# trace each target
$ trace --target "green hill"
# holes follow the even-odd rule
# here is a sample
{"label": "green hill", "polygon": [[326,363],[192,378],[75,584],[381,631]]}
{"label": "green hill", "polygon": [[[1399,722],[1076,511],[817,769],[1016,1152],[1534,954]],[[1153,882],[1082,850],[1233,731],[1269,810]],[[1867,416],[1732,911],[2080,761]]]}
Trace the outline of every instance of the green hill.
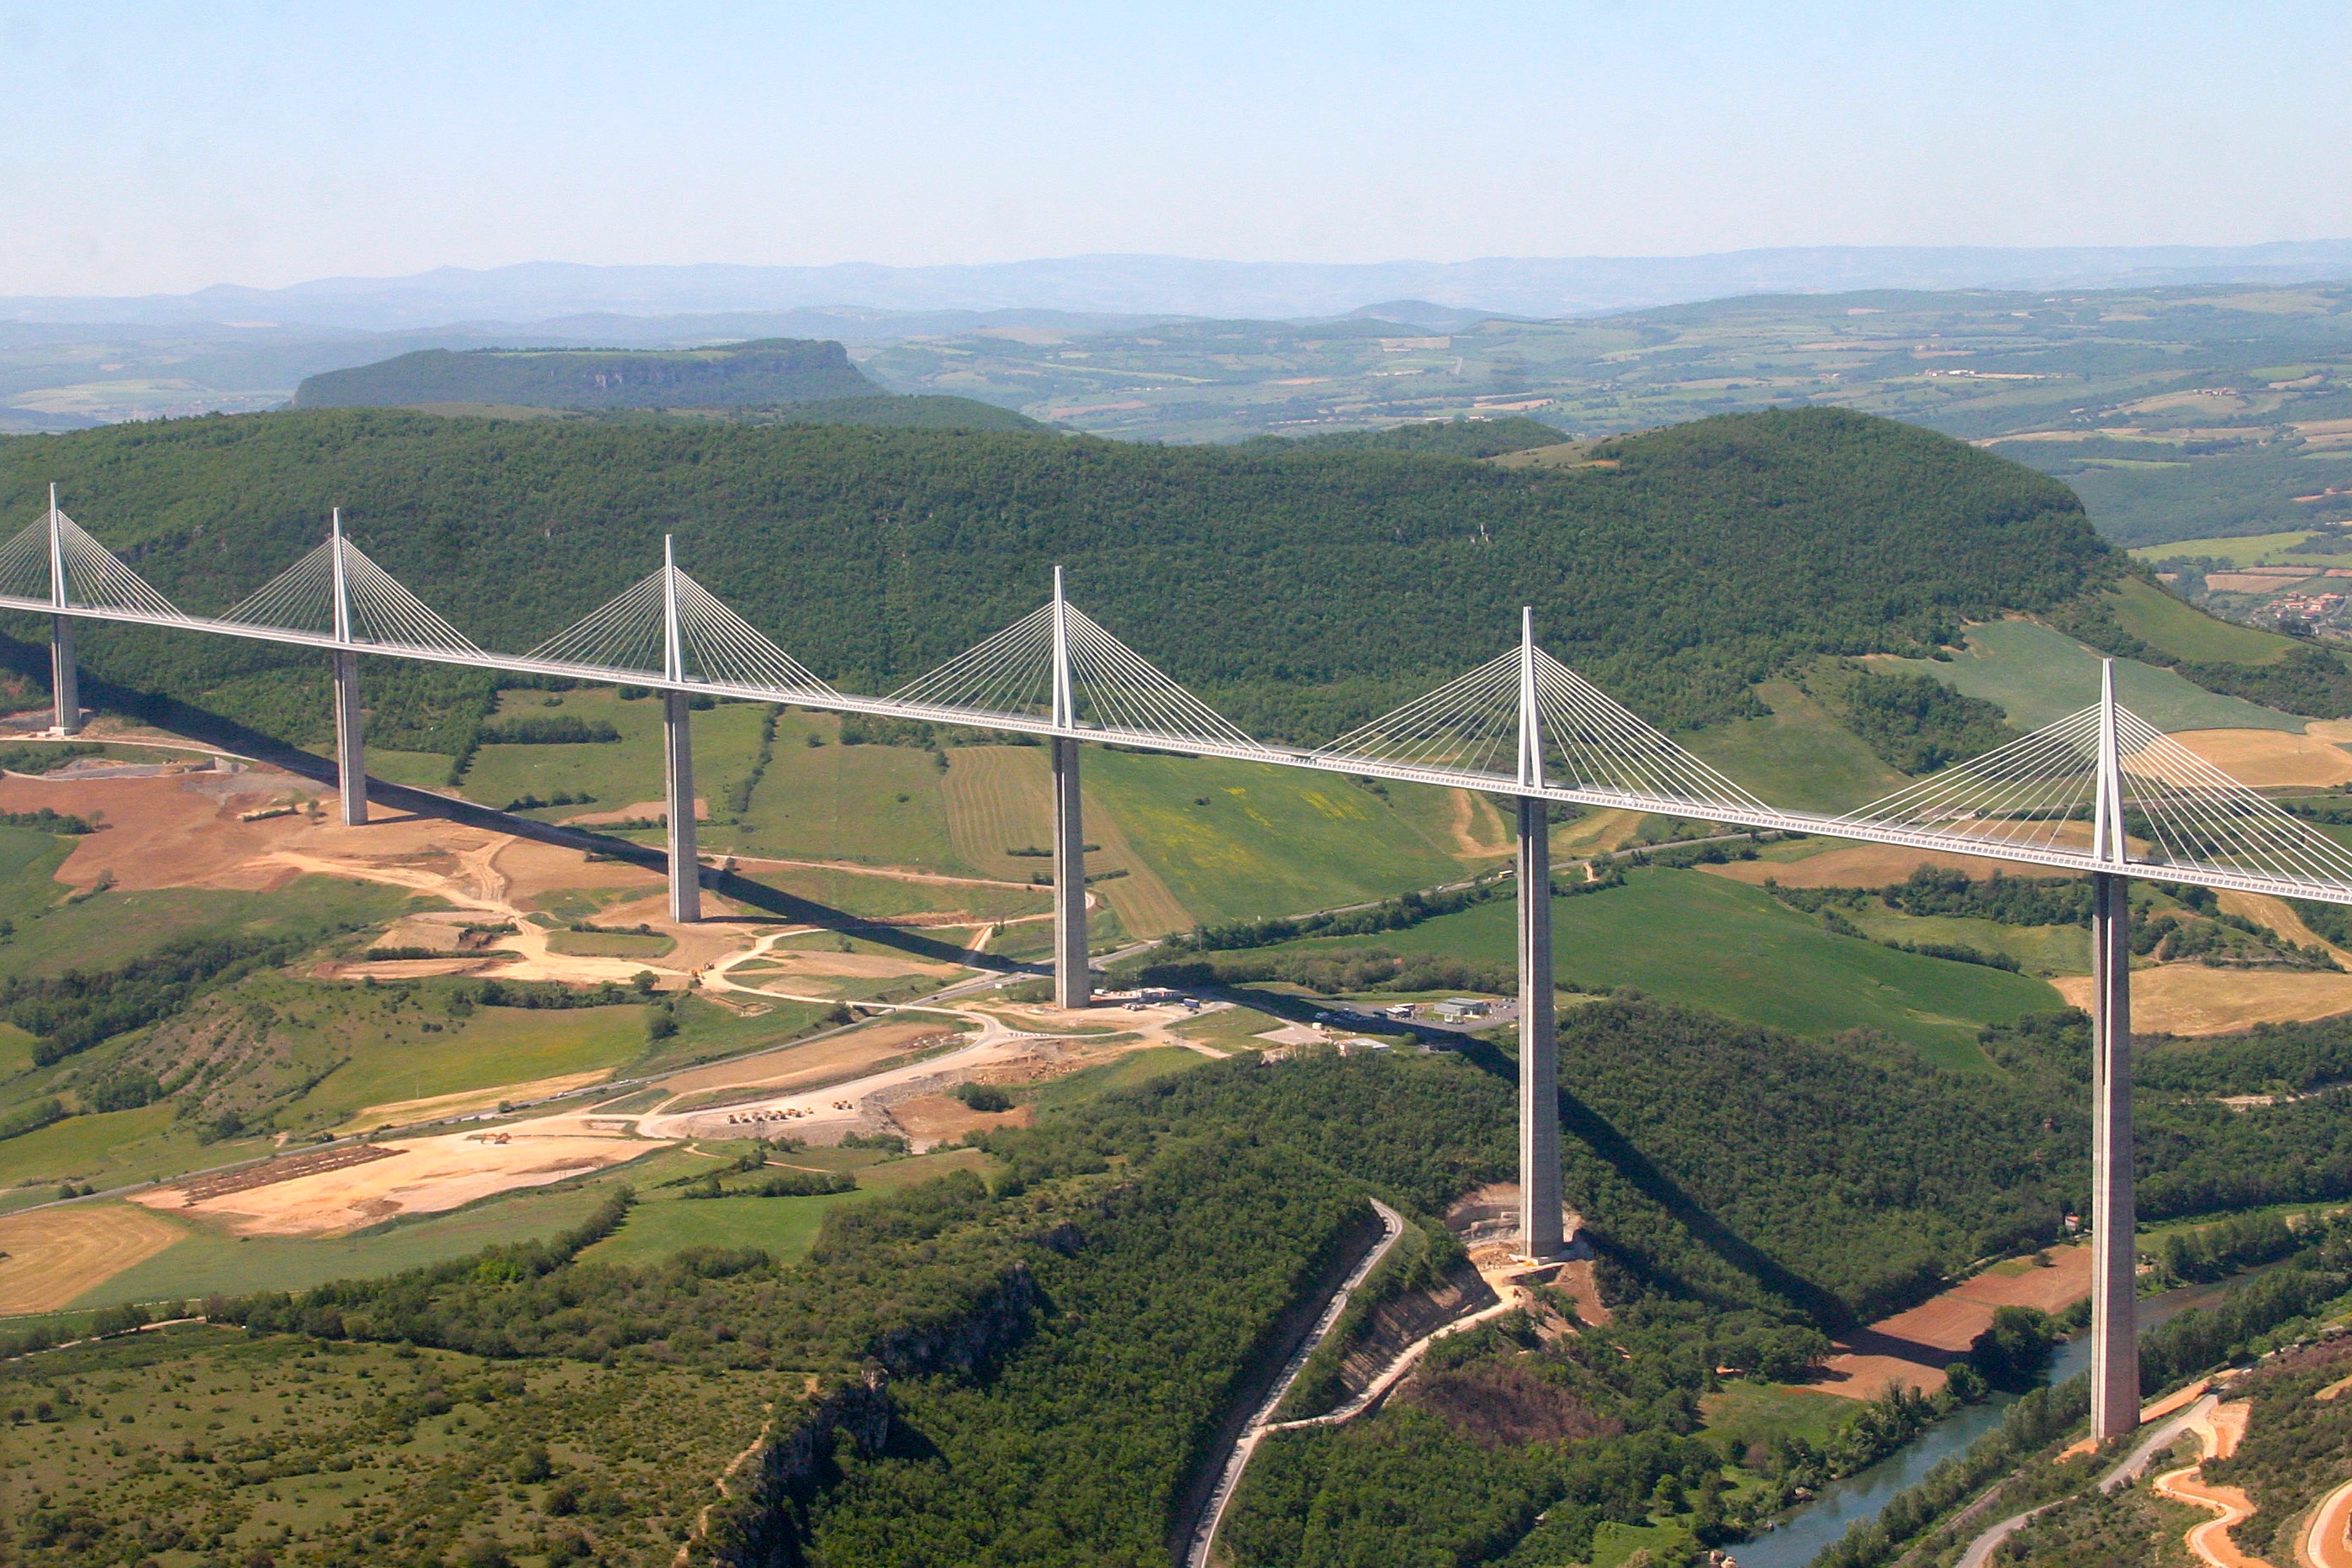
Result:
{"label": "green hill", "polygon": [[[1760,714],[1750,685],[1780,667],[1829,653],[1928,654],[1969,619],[2064,606],[2122,570],[2062,485],[1930,432],[1841,410],[1772,413],[1713,420],[1606,444],[1595,467],[1521,472],[1393,452],[1294,452],[1139,446],[1057,436],[688,422],[453,420],[390,410],[309,412],[123,426],[0,444],[0,496],[19,496],[28,522],[52,477],[76,517],[192,611],[224,609],[306,549],[336,504],[359,543],[463,630],[497,647],[527,648],[645,574],[674,532],[681,563],[821,674],[856,689],[886,689],[961,651],[1040,602],[1056,562],[1088,612],[1260,733],[1301,738],[1332,734],[1508,646],[1527,603],[1548,646],[1654,721],[1677,728]],[[94,674],[194,700],[268,670],[316,663],[251,649],[93,628],[85,641]],[[278,724],[264,704],[228,695],[247,722]]]}
{"label": "green hill", "polygon": [[1296,439],[1292,444],[1306,451],[1396,451],[1476,459],[1560,444],[1570,439],[1561,429],[1528,417],[1511,416],[1503,418],[1436,420],[1409,423],[1377,431],[1335,432]]}
{"label": "green hill", "polygon": [[673,350],[425,350],[373,364],[310,376],[299,384],[293,403],[301,408],[475,404],[595,409],[730,407],[869,396],[881,390],[851,364],[840,342],[778,338],[719,348]]}

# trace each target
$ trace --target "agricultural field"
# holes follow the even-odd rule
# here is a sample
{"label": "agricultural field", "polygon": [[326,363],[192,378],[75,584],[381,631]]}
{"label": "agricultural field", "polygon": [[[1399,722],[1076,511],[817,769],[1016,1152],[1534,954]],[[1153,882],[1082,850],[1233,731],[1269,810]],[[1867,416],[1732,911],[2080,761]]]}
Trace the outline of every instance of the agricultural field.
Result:
{"label": "agricultural field", "polygon": [[69,1179],[101,1188],[172,1175],[187,1169],[252,1157],[270,1146],[265,1138],[232,1138],[205,1144],[195,1124],[175,1120],[172,1104],[161,1102],[142,1107],[73,1117],[0,1143],[0,1187],[26,1202],[48,1199],[58,1184]]}
{"label": "agricultural field", "polygon": [[[888,1158],[872,1151],[781,1150],[770,1155],[771,1166],[845,1171],[854,1174],[859,1186],[852,1192],[816,1197],[683,1199],[677,1189],[645,1190],[621,1229],[582,1253],[583,1260],[624,1263],[653,1262],[688,1247],[759,1247],[782,1262],[796,1261],[806,1254],[826,1213],[835,1206],[858,1203],[879,1194],[899,1191],[960,1170],[986,1174],[998,1167],[977,1149],[954,1149],[905,1158]],[[704,1159],[700,1166],[720,1169],[717,1159]]]}
{"label": "agricultural field", "polygon": [[[953,852],[940,789],[941,755],[900,745],[842,745],[840,716],[792,710],[779,716],[772,758],[739,822],[709,841],[747,855],[855,862],[975,875]],[[703,789],[718,819],[720,789],[716,779]],[[707,715],[697,715],[698,770],[701,765],[700,722]]]}
{"label": "agricultural field", "polygon": [[1401,811],[1381,794],[1339,777],[1208,758],[1171,758],[1097,749],[1086,755],[1087,789],[1122,827],[1140,857],[1197,922],[1294,913],[1446,883],[1467,874],[1465,861],[1492,864],[1484,845],[1467,854],[1423,802]]}
{"label": "agricultural field", "polygon": [[1726,726],[1686,737],[1688,747],[1734,781],[1776,805],[1790,809],[1834,812],[1853,809],[1900,789],[1906,780],[1795,682],[1779,678],[1760,683],[1756,695],[1773,711],[1767,718],[1736,720]]}
{"label": "agricultural field", "polygon": [[2289,637],[2217,619],[2136,578],[2125,578],[2106,598],[2117,622],[2129,633],[2174,656],[2186,661],[2263,665],[2278,663],[2300,644]]}
{"label": "agricultural field", "polygon": [[319,1048],[346,1059],[292,1106],[301,1123],[367,1119],[362,1113],[391,1103],[612,1071],[645,1054],[646,1008],[635,1005],[541,1011],[490,1007],[476,1009],[464,1018],[429,1016],[424,1005],[365,1012],[344,993],[287,996],[274,1004],[288,1032],[320,1038]]}
{"label": "agricultural field", "polygon": [[[2097,701],[2101,657],[2074,639],[2032,621],[2006,620],[1969,628],[1965,651],[1946,661],[1874,656],[1865,661],[1874,669],[1924,674],[2002,707],[2013,727],[2030,731]],[[2116,661],[2116,700],[2167,732],[2216,729],[2267,729],[2301,733],[2307,720],[2252,703],[2207,692],[2172,671],[2121,658]]]}
{"label": "agricultural field", "polygon": [[2040,977],[2089,974],[2091,955],[2088,929],[2072,925],[2019,926],[1972,917],[1914,916],[1867,904],[1859,910],[1840,909],[1840,913],[1873,938],[1919,945],[1931,944],[1968,946],[2016,959],[2023,974]]}
{"label": "agricultural field", "polygon": [[[559,794],[593,797],[591,804],[525,810],[520,814],[549,821],[659,814],[664,795],[661,704],[650,695],[625,700],[614,687],[585,687],[561,693],[520,690],[502,691],[490,724],[569,718],[589,726],[610,725],[621,737],[616,742],[537,745],[495,744],[478,747],[461,784],[466,798],[499,809],[530,795],[544,800]],[[763,704],[727,703],[692,715],[697,792],[714,817],[730,789],[751,773],[767,712]]]}
{"label": "agricultural field", "polygon": [[[1646,870],[1632,873],[1622,889],[1554,900],[1555,972],[1567,988],[1601,992],[1629,985],[1657,998],[1812,1037],[1865,1027],[1915,1044],[1933,1061],[1969,1070],[1990,1070],[1975,1039],[1982,1025],[2064,1005],[2057,992],[2040,980],[1986,967],[1904,953],[1831,933],[1754,888],[1696,872]],[[1271,951],[1322,952],[1376,947],[1401,954],[1442,954],[1507,967],[1516,953],[1515,906],[1502,900],[1376,937],[1316,938]]]}
{"label": "agricultural field", "polygon": [[2159,569],[2172,561],[2187,559],[2212,559],[2241,567],[2263,564],[2308,564],[2314,558],[2307,558],[2301,563],[2291,560],[2287,553],[2315,536],[2311,529],[2297,529],[2277,533],[2179,540],[2165,544],[2141,547],[2131,551],[2134,558]]}
{"label": "agricultural field", "polygon": [[[336,1279],[373,1277],[468,1255],[489,1246],[524,1242],[557,1233],[583,1222],[609,1192],[609,1183],[591,1182],[516,1191],[452,1212],[407,1218],[341,1237],[239,1236],[221,1226],[165,1214],[150,1216],[184,1232],[173,1245],[83,1290],[71,1303],[77,1308],[102,1307],[123,1301],[152,1301],[257,1290],[305,1290]],[[625,1182],[635,1169],[609,1179]]]}

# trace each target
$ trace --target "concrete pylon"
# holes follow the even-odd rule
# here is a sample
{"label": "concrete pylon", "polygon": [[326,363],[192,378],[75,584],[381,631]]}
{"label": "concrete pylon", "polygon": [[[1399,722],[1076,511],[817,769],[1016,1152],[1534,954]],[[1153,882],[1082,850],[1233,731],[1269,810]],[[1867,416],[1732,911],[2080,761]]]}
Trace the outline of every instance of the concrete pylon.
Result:
{"label": "concrete pylon", "polygon": [[[2116,872],[2093,873],[2093,1131],[2092,1435],[2099,1442],[2133,1431],[2139,1424],[2140,1403],[2136,1316],[2136,1228],[2131,1103],[2131,1042],[2127,878]],[[2119,867],[2126,862],[2124,805],[2116,736],[2112,660],[2104,664],[2094,852],[2101,862]]]}
{"label": "concrete pylon", "polygon": [[[72,618],[61,613],[52,615],[52,685],[54,706],[54,727],[58,734],[71,736],[82,729]],[[68,603],[68,580],[63,559],[61,517],[58,506],[57,485],[49,486],[48,535],[52,606],[62,612]]]}
{"label": "concrete pylon", "polygon": [[1055,921],[1055,1005],[1066,1009],[1080,1009],[1090,1005],[1084,831],[1078,742],[1071,733],[1076,727],[1062,568],[1056,566],[1053,576],[1052,721],[1058,733],[1051,741]]}
{"label": "concrete pylon", "polygon": [[[341,821],[346,826],[364,825],[369,820],[370,810],[365,772],[363,716],[356,654],[338,650],[332,656],[337,766]],[[333,632],[336,642],[349,645],[353,639],[339,507],[331,512],[331,528]]]}
{"label": "concrete pylon", "polygon": [[700,920],[699,881],[689,695],[682,691],[664,692],[664,736],[670,919],[690,924]]}
{"label": "concrete pylon", "polygon": [[[1517,798],[1517,957],[1519,978],[1519,1136],[1522,1253],[1532,1260],[1549,1259],[1563,1251],[1555,992],[1553,973],[1548,802],[1537,796]],[[1541,712],[1538,691],[1531,609],[1523,609],[1517,775],[1521,785],[1540,789],[1544,783]]]}
{"label": "concrete pylon", "polygon": [[54,727],[59,735],[79,735],[83,726],[78,689],[78,670],[73,635],[73,622],[68,616],[52,616],[52,685],[54,703]]}
{"label": "concrete pylon", "polygon": [[1537,1260],[1559,1255],[1564,1246],[1561,1197],[1560,1138],[1547,807],[1541,799],[1521,798],[1518,802],[1519,1134],[1522,1252]]}
{"label": "concrete pylon", "polygon": [[1051,741],[1053,771],[1055,893],[1055,1005],[1067,1009],[1086,1008],[1091,1001],[1083,820],[1078,741],[1057,737]]}
{"label": "concrete pylon", "polygon": [[[700,887],[691,735],[691,696],[682,690],[671,689],[663,692],[667,831],[670,918],[677,923],[698,923],[700,917]],[[666,535],[664,573],[664,655],[666,677],[675,681],[684,679],[682,638],[678,612],[674,546],[671,537]]]}
{"label": "concrete pylon", "polygon": [[340,652],[333,654],[334,705],[339,793],[341,822],[347,826],[365,825],[371,818],[365,769],[363,717],[356,654]]}

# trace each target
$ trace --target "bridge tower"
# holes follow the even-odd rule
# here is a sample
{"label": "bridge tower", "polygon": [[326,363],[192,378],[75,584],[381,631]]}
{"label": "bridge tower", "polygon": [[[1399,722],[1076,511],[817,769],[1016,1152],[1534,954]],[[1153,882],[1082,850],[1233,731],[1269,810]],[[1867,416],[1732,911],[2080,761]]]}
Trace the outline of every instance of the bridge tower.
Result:
{"label": "bridge tower", "polygon": [[2095,821],[2095,857],[2118,870],[2093,872],[2093,1281],[2092,1434],[2100,1442],[2133,1431],[2139,1423],[2140,1403],[2136,1316],[2136,1223],[2131,1103],[2130,958],[2125,824],[2112,660],[2103,662]]}
{"label": "bridge tower", "polygon": [[1055,567],[1052,628],[1052,722],[1055,732],[1051,739],[1054,877],[1055,881],[1055,1004],[1063,1009],[1083,1009],[1090,1004],[1083,812],[1068,632],[1063,568]]}
{"label": "bridge tower", "polygon": [[[1531,1260],[1551,1259],[1563,1250],[1555,990],[1553,970],[1548,802],[1536,795],[1517,797],[1517,956],[1519,975],[1519,1147],[1522,1252]],[[1531,607],[1523,608],[1517,781],[1531,790],[1544,788],[1542,741]]]}
{"label": "bridge tower", "polygon": [[[691,923],[700,920],[700,871],[698,854],[689,695],[671,685],[663,691],[664,735],[668,869],[669,915],[674,922]],[[672,538],[666,534],[662,601],[664,674],[669,682],[684,680],[684,655],[678,606],[677,577]]]}
{"label": "bridge tower", "polygon": [[371,818],[365,770],[363,717],[356,654],[349,649],[353,634],[340,507],[331,511],[331,559],[332,599],[332,636],[340,646],[332,654],[337,767],[341,821],[345,826],[365,825]]}
{"label": "bridge tower", "polygon": [[82,728],[72,619],[63,612],[68,603],[68,582],[63,552],[62,515],[58,507],[57,485],[49,486],[49,507],[47,520],[49,554],[51,603],[57,612],[51,615],[52,646],[52,682],[55,731],[61,736],[78,735]]}

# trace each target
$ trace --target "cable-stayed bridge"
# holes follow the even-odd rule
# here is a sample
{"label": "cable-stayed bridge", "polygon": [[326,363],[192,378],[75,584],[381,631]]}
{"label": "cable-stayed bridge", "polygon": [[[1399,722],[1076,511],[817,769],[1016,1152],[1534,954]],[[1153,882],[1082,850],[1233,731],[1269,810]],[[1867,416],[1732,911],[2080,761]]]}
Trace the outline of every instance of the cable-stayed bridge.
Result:
{"label": "cable-stayed bridge", "polygon": [[[1507,795],[1517,801],[1519,887],[1549,887],[1548,805],[1553,801],[1990,858],[2094,878],[2094,1429],[2103,1439],[2137,1424],[2129,1078],[2128,878],[2352,904],[2352,852],[2114,702],[2111,669],[2094,706],[1843,816],[1781,810],[1752,795],[1543,651],[1525,613],[1513,647],[1391,714],[1314,749],[1263,744],[1217,713],[1066,600],[1058,568],[1046,602],[966,653],[884,696],[838,691],[677,565],[670,545],[649,575],[555,635],[521,653],[487,650],[426,605],[346,538],[337,513],[320,545],[217,616],[186,613],[58,508],[54,492],[41,518],[0,545],[0,609],[50,618],[58,733],[80,729],[73,632],[79,621],[117,622],[314,649],[332,658],[341,802],[347,824],[368,821],[359,654],[653,688],[664,694],[671,915],[682,922],[700,918],[690,728],[693,696],[736,698],[1034,736],[1049,743],[1054,780],[1056,1001],[1070,1008],[1089,1000],[1078,757],[1086,741]],[[1519,915],[1522,1249],[1536,1260],[1562,1249],[1549,899],[1521,896]]]}

